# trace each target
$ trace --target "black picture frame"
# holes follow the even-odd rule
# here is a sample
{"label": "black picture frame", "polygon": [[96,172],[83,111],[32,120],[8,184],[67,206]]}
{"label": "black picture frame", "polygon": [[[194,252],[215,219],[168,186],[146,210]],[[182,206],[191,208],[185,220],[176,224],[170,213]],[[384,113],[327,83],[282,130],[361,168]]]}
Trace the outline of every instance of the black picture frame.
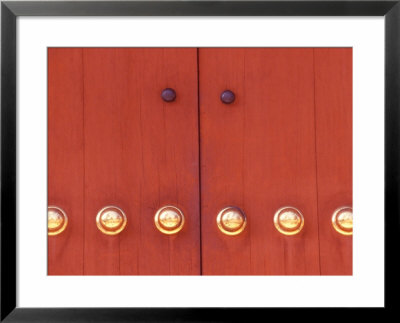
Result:
{"label": "black picture frame", "polygon": [[[400,6],[400,0],[392,1],[274,1],[262,0],[260,1],[75,1],[71,2],[3,1],[1,5],[1,215],[1,269],[0,318],[1,322],[83,322],[88,321],[111,322],[122,322],[135,321],[139,322],[226,321],[259,320],[255,318],[268,319],[265,315],[266,310],[278,312],[287,319],[291,318],[300,319],[299,309],[235,308],[70,308],[16,308],[16,188],[16,134],[16,43],[17,39],[16,20],[18,16],[385,16],[385,22],[385,216],[385,307],[374,311],[381,317],[382,311],[395,310],[397,305],[396,299],[399,283],[398,268],[395,264],[399,254],[400,219],[399,212],[400,206],[399,191],[400,169]],[[336,316],[337,309],[325,309],[332,316]]]}

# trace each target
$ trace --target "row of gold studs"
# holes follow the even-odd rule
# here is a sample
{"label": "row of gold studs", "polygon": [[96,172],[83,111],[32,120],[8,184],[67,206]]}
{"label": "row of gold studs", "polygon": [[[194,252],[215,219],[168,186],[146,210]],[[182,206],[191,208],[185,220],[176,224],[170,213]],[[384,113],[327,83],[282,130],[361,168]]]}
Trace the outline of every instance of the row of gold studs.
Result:
{"label": "row of gold studs", "polygon": [[[284,235],[294,235],[300,232],[304,226],[304,218],[302,213],[296,207],[286,206],[277,210],[273,219],[276,229]],[[101,209],[98,213],[96,219],[96,224],[99,230],[107,235],[115,235],[121,232],[125,227],[127,223],[127,218],[124,212],[119,208],[115,206],[108,206]],[[154,217],[155,226],[161,232],[168,235],[177,233],[184,227],[185,219],[183,212],[179,208],[172,206],[164,206],[157,211]],[[247,222],[246,216],[240,208],[234,206],[230,206],[221,210],[217,216],[217,225],[221,232],[227,235],[237,235],[245,229]],[[338,232],[344,235],[352,235],[353,229],[353,216],[351,207],[340,207],[333,212],[332,219],[333,228]],[[52,206],[48,206],[48,236],[58,235],[66,229],[68,222],[68,218],[65,212],[60,207]]]}

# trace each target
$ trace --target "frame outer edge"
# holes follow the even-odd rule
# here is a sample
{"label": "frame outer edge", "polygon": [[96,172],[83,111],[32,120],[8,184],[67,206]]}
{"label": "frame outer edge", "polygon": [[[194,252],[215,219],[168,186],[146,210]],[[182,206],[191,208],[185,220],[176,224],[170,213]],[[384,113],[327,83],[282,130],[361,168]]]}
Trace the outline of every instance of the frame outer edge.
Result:
{"label": "frame outer edge", "polygon": [[[107,314],[114,314],[112,320],[116,322],[134,318],[140,321],[166,321],[180,318],[189,321],[201,319],[203,314],[208,318],[221,319],[218,315],[223,313],[224,320],[234,313],[240,317],[238,310],[249,312],[261,311],[262,309],[194,309],[155,309],[135,308],[127,309],[87,308],[75,309],[71,308],[57,309],[44,308],[40,309],[16,308],[16,215],[16,196],[16,16],[38,16],[53,15],[64,16],[68,15],[61,6],[55,9],[43,2],[18,2],[6,1],[1,3],[1,129],[1,154],[0,237],[1,258],[0,279],[0,321],[15,322],[36,320],[58,322],[82,322],[102,314],[98,321],[107,321]],[[354,15],[358,16],[369,15],[385,15],[385,304],[386,308],[395,309],[396,304],[388,302],[389,287],[392,292],[396,292],[399,281],[396,263],[397,248],[400,230],[400,190],[399,186],[400,178],[400,93],[400,0],[394,1],[378,1],[382,3],[378,6],[376,1],[368,10],[360,9],[359,4],[350,10],[340,9],[338,16]],[[297,1],[307,7],[311,5],[310,1]],[[86,2],[87,7],[95,5],[99,2]],[[292,16],[301,16],[303,11],[312,12],[304,9]],[[282,309],[287,314],[295,309]],[[89,15],[95,16],[100,14],[91,12]],[[75,15],[79,15],[76,11],[82,8],[75,8]],[[173,316],[160,316],[169,313]],[[157,15],[175,15],[165,13]],[[12,216],[3,217],[4,213]],[[87,11],[80,15],[88,15]],[[325,15],[320,10],[319,15]],[[288,5],[282,1],[281,5]],[[391,277],[390,284],[387,277]],[[332,313],[332,309],[325,309]],[[387,255],[392,255],[391,260]],[[113,15],[112,9],[109,15]],[[226,15],[232,15],[229,11]],[[358,1],[347,1],[353,3]]]}
{"label": "frame outer edge", "polygon": [[1,235],[1,278],[0,282],[1,286],[0,301],[1,307],[0,312],[2,321],[16,306],[16,15],[2,2],[1,7],[1,112],[1,209],[0,219]]}
{"label": "frame outer edge", "polygon": [[[384,177],[385,183],[385,307],[393,310],[397,306],[394,302],[393,295],[398,294],[399,281],[398,268],[396,261],[399,255],[398,251],[400,231],[400,154],[400,3],[397,3],[388,13],[385,17],[385,145],[385,173]],[[389,293],[391,296],[391,302],[389,302]]]}
{"label": "frame outer edge", "polygon": [[191,1],[124,1],[118,0],[114,1],[4,1],[16,16],[384,16],[399,0],[357,0],[353,1],[337,0],[310,0],[306,1],[296,0],[220,1],[222,0],[206,1],[199,0]]}

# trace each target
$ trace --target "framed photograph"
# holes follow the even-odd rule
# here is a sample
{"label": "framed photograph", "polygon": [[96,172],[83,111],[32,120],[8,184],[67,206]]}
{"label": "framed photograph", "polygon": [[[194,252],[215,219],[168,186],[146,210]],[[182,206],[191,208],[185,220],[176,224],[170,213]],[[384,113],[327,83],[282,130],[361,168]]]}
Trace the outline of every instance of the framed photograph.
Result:
{"label": "framed photograph", "polygon": [[398,175],[399,116],[400,4],[394,1],[74,1],[2,1],[1,12],[1,322],[36,321],[73,322],[96,321],[234,321],[263,310],[314,308],[361,308],[392,309],[395,304],[390,292],[398,285],[395,262],[399,234]]}

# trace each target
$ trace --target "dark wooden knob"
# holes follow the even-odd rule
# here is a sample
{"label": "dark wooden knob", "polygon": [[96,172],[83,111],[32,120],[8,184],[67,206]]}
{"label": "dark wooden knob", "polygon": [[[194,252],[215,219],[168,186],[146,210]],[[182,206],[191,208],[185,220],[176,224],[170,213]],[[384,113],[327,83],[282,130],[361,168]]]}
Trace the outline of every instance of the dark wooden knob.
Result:
{"label": "dark wooden knob", "polygon": [[230,90],[226,90],[222,92],[221,97],[220,97],[222,102],[226,104],[230,104],[234,102],[235,98],[235,94],[231,91]]}
{"label": "dark wooden knob", "polygon": [[175,100],[176,98],[176,93],[173,89],[169,88],[167,88],[163,90],[161,94],[162,99],[166,102],[171,102]]}

